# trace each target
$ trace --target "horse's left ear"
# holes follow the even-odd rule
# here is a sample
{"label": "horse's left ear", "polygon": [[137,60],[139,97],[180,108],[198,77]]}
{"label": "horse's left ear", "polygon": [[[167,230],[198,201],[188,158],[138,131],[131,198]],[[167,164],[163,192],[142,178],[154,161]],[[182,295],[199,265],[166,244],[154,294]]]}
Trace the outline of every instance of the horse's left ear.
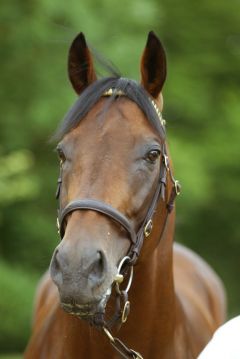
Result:
{"label": "horse's left ear", "polygon": [[69,78],[75,91],[79,94],[89,85],[97,79],[94,68],[92,56],[87,45],[84,34],[81,32],[74,40],[70,47],[68,59],[68,72]]}
{"label": "horse's left ear", "polygon": [[145,89],[152,97],[157,98],[161,91],[165,81],[166,77],[167,70],[166,59],[166,55],[163,47],[160,41],[153,31],[149,32],[147,42],[141,60],[141,83]]}

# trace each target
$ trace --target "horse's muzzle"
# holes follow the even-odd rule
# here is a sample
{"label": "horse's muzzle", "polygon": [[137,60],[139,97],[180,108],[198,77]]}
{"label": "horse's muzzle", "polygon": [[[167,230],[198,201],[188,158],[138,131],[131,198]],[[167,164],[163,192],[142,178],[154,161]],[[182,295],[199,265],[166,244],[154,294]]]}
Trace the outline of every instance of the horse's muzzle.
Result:
{"label": "horse's muzzle", "polygon": [[54,252],[50,266],[50,270],[51,278],[58,288],[61,307],[68,313],[91,322],[98,321],[95,317],[100,317],[104,315],[107,301],[111,293],[110,289],[117,269],[109,263],[107,261],[104,251],[94,247],[82,248],[78,251],[72,246],[63,246],[61,242]]}
{"label": "horse's muzzle", "polygon": [[108,289],[106,293],[102,298],[100,301],[91,303],[81,304],[79,303],[61,302],[61,307],[68,313],[82,319],[86,320],[91,324],[95,325],[96,326],[100,326],[103,324],[105,312],[106,305],[111,293],[111,289]]}

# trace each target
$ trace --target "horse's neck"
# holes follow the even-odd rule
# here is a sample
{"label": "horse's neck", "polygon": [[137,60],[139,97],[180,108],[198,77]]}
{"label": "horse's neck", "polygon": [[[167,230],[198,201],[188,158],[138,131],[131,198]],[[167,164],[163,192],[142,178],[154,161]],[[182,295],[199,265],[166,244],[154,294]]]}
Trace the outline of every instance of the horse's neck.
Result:
{"label": "horse's neck", "polygon": [[175,218],[174,212],[168,216],[164,232],[160,241],[157,247],[150,257],[138,266],[136,266],[133,284],[130,296],[132,312],[129,318],[129,322],[132,318],[132,322],[144,325],[144,334],[155,339],[151,345],[152,349],[155,345],[162,350],[161,355],[166,355],[166,357],[171,357],[171,355],[176,349],[177,343],[175,343],[175,338],[185,337],[185,329],[181,327],[179,319],[183,314],[182,309],[174,291],[173,268],[173,242]]}
{"label": "horse's neck", "polygon": [[156,309],[159,316],[162,311],[164,316],[168,310],[172,316],[174,316],[174,312],[172,306],[174,306],[174,300],[175,296],[174,292],[173,279],[172,251],[173,251],[172,245],[174,230],[175,215],[172,212],[168,217],[161,239],[157,238],[156,240],[149,238],[151,240],[159,242],[156,248],[151,255],[138,265],[135,268],[133,285],[131,289],[131,296],[132,302],[137,301],[136,305],[143,304],[143,311],[152,310],[155,305]]}

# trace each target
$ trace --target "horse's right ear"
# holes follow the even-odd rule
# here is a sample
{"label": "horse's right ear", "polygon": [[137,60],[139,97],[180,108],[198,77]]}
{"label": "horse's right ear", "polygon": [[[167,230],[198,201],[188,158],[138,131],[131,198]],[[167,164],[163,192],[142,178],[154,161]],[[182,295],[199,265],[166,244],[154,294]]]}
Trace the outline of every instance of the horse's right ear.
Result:
{"label": "horse's right ear", "polygon": [[144,49],[141,61],[141,82],[146,91],[155,98],[157,98],[162,90],[166,77],[167,68],[165,51],[159,39],[153,31],[149,32],[147,41],[145,49]]}
{"label": "horse's right ear", "polygon": [[84,34],[81,32],[74,40],[71,45],[69,52],[68,61],[68,72],[69,78],[75,91],[79,94],[89,85],[97,79],[94,68],[92,56],[88,48],[85,38]]}

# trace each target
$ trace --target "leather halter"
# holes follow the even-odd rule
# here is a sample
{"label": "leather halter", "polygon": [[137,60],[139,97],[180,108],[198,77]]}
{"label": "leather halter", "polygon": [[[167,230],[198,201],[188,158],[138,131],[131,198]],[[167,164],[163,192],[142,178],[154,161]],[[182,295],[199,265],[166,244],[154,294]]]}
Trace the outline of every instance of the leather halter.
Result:
{"label": "leather halter", "polygon": [[[129,219],[122,213],[110,205],[102,201],[89,198],[73,200],[62,209],[58,209],[57,226],[61,238],[64,238],[66,218],[69,214],[77,210],[89,210],[97,212],[104,215],[118,224],[125,229],[131,242],[129,250],[123,260],[127,259],[123,269],[124,276],[128,271],[136,262],[139,255],[145,238],[149,236],[153,227],[152,219],[159,201],[160,197],[165,201],[165,192],[168,174],[172,183],[172,189],[167,203],[166,204],[167,212],[162,233],[167,222],[168,214],[173,210],[175,198],[180,192],[180,185],[178,181],[174,179],[169,164],[165,143],[162,145],[161,158],[161,163],[159,177],[155,192],[153,196],[145,217],[137,231],[133,227]],[[129,304],[127,291],[121,291],[118,286],[116,313],[112,319],[107,323],[103,322],[103,330],[113,346],[124,358],[128,358],[135,359],[143,357],[132,349],[127,348],[118,338],[113,337],[109,331],[110,327],[120,320],[122,325],[126,320],[129,309]],[[121,90],[109,89],[102,96],[122,96],[126,95]],[[165,120],[163,120],[162,115],[155,102],[151,98],[150,100],[157,114],[163,128],[165,125]],[[62,181],[62,166],[61,164],[56,194],[56,198],[59,199]],[[124,308],[122,311],[120,302],[122,297],[124,298]],[[117,273],[123,278],[121,273]]]}
{"label": "leather halter", "polygon": [[[130,259],[128,265],[132,265],[136,262],[143,244],[144,238],[149,236],[153,227],[152,218],[158,203],[160,195],[165,200],[165,190],[167,179],[167,172],[169,172],[173,183],[173,186],[169,201],[167,204],[167,209],[169,213],[173,210],[175,197],[179,192],[180,188],[178,182],[172,176],[168,163],[167,155],[163,154],[162,157],[162,164],[160,170],[160,174],[156,190],[153,196],[150,207],[148,209],[146,216],[137,232],[135,230],[127,217],[116,209],[104,202],[98,200],[86,198],[86,199],[72,200],[63,210],[59,210],[58,213],[57,224],[60,237],[63,238],[65,233],[64,226],[67,215],[77,210],[91,210],[102,214],[113,220],[125,229],[131,241],[131,245],[127,255]],[[60,176],[58,180],[58,188],[56,193],[56,197],[59,197],[62,180],[60,172]]]}

